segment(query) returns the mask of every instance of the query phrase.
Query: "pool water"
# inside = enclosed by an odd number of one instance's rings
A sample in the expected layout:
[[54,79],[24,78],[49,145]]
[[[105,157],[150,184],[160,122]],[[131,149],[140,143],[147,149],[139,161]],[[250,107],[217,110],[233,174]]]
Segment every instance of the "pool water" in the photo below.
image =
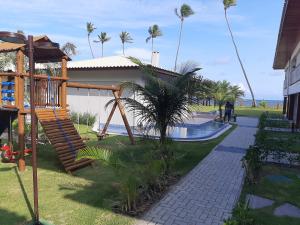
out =
[[[219,133],[223,130],[229,126],[220,122],[210,121],[202,124],[179,124],[174,127],[168,128],[168,137],[172,138],[173,140],[182,141],[207,139]],[[110,124],[108,128],[108,133],[123,135],[127,135],[126,129],[124,125],[120,125]],[[146,135],[152,138],[158,138],[158,133],[151,129],[148,131],[141,131],[140,129],[131,127],[132,131],[135,136],[142,136]],[[100,123],[100,130],[103,128],[104,124]]]

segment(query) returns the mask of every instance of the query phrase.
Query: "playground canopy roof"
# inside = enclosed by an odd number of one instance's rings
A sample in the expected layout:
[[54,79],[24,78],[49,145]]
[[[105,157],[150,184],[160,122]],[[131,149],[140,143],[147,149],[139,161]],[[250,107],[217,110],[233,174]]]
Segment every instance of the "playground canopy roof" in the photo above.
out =
[[[66,56],[66,54],[57,47],[50,47],[52,48],[47,47],[43,48],[44,47],[36,47],[34,50],[34,54],[35,60],[37,63],[56,62],[60,62],[63,57],[67,57],[68,61],[70,58]],[[1,42],[0,45],[0,53],[7,52],[11,52],[19,50],[25,50],[24,48],[27,44],[20,44],[5,42]],[[33,37],[34,43],[45,44],[56,44],[50,40],[46,35],[42,35],[44,36],[37,36]],[[26,50],[25,54],[27,54]]]

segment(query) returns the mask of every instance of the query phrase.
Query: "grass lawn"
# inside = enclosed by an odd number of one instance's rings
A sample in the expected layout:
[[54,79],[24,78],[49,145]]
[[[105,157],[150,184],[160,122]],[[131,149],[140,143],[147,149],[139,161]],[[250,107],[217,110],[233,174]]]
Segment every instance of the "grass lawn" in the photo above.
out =
[[[266,111],[270,112],[272,114],[278,114],[278,115],[282,114],[282,108],[278,109],[267,107],[268,108],[256,107],[257,108],[241,106],[236,106],[235,108],[235,112],[237,115],[238,116],[259,117],[260,117],[261,114]],[[210,106],[194,105],[190,107],[192,111],[207,112],[215,111],[218,110],[218,107]]]
[[[40,214],[42,218],[56,225],[120,225],[133,224],[135,219],[124,215],[115,213],[111,209],[111,205],[120,199],[120,195],[118,187],[120,178],[126,174],[121,171],[117,174],[111,168],[98,163],[94,168],[88,167],[78,171],[72,176],[65,173],[58,160],[54,151],[50,145],[38,145],[38,163]],[[0,195],[0,225],[25,225],[32,217],[32,169],[30,165],[30,158],[27,158],[27,171],[19,174],[14,164],[8,164],[0,163],[0,171],[1,175],[0,184],[1,188]],[[175,172],[180,175],[184,175],[196,165],[219,143],[235,128],[233,128],[215,140],[202,142],[176,143],[173,146],[176,153],[184,155],[174,164]],[[131,146],[127,137],[111,136],[99,143],[96,139],[96,135],[84,126],[80,126],[81,134],[90,138],[88,145],[99,145],[116,151],[120,151],[123,158],[129,160],[133,158],[137,160],[142,158],[154,145],[152,141],[138,139],[135,146]],[[142,160],[140,165],[143,166]]]
[[[249,211],[255,218],[259,225],[300,225],[300,219],[287,217],[277,217],[272,214],[275,208],[286,202],[290,203],[296,206],[300,207],[300,178],[296,176],[300,174],[300,170],[296,169],[281,167],[273,165],[264,165],[262,172],[262,176],[258,184],[254,185],[245,185],[242,192],[241,201],[245,201],[246,194],[254,194],[263,197],[275,200],[275,202],[272,206],[259,209]],[[269,175],[280,175],[285,176],[289,178],[294,182],[291,183],[282,183],[270,180],[266,177]]]

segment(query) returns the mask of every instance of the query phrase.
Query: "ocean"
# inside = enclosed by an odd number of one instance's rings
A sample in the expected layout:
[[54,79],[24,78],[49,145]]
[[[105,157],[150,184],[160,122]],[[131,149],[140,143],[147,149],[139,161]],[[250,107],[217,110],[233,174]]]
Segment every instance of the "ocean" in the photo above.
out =
[[[259,106],[259,103],[263,101],[267,102],[267,106],[270,107],[278,107],[276,106],[282,107],[283,105],[283,100],[256,100],[257,105]],[[242,100],[238,100],[236,104],[239,106],[249,106],[249,108],[252,104],[252,100],[250,99],[240,99]]]

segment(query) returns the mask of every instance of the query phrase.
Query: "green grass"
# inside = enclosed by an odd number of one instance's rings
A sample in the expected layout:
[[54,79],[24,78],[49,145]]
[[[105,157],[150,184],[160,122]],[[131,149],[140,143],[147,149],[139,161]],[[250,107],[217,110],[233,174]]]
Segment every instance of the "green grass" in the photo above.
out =
[[[281,108],[279,109],[268,107],[267,108],[257,107],[256,108],[250,107],[236,106],[235,109],[235,113],[239,116],[258,117],[260,117],[263,112],[267,111],[271,113],[272,114],[278,115],[282,114],[282,110]],[[218,107],[210,106],[194,105],[189,108],[193,111],[205,112],[209,112],[218,110]]]
[[[41,218],[56,225],[130,225],[134,223],[135,219],[124,215],[115,213],[111,209],[112,204],[120,199],[120,194],[117,188],[121,177],[125,174],[122,170],[117,174],[109,167],[100,164],[96,164],[95,168],[89,167],[85,168],[74,173],[74,177],[65,173],[53,149],[50,145],[38,145],[38,165],[39,187],[40,212]],[[0,184],[1,189],[0,194],[0,225],[23,225],[31,221],[32,215],[32,169],[30,165],[30,158],[27,158],[27,170],[23,173],[18,173],[15,164],[8,164],[0,163],[0,171],[1,175]],[[91,132],[89,128],[81,125],[80,129],[82,136],[91,138],[88,144],[92,146],[97,145],[116,151],[120,151],[124,160],[133,158],[137,159],[141,158],[154,146],[152,141],[146,141],[142,139],[137,139],[137,145],[131,146],[127,137],[115,136],[111,136],[101,142],[97,142],[95,133]],[[174,170],[179,175],[184,175],[202,160],[217,144],[221,142],[224,138],[233,128],[220,137],[213,140],[202,142],[176,143],[174,146],[174,151],[179,154],[185,154],[175,163]]]
[[[293,204],[300,207],[300,179],[296,176],[300,174],[300,170],[296,169],[281,167],[273,165],[264,165],[262,172],[262,176],[258,184],[252,185],[245,184],[242,192],[241,199],[242,202],[245,201],[246,194],[254,194],[263,197],[275,200],[275,202],[272,206],[254,210],[249,211],[256,220],[259,225],[300,225],[300,219],[287,217],[277,217],[272,214],[275,208],[282,204],[286,202]],[[280,183],[271,181],[265,177],[269,175],[282,175],[287,177],[293,180],[293,183]]]

